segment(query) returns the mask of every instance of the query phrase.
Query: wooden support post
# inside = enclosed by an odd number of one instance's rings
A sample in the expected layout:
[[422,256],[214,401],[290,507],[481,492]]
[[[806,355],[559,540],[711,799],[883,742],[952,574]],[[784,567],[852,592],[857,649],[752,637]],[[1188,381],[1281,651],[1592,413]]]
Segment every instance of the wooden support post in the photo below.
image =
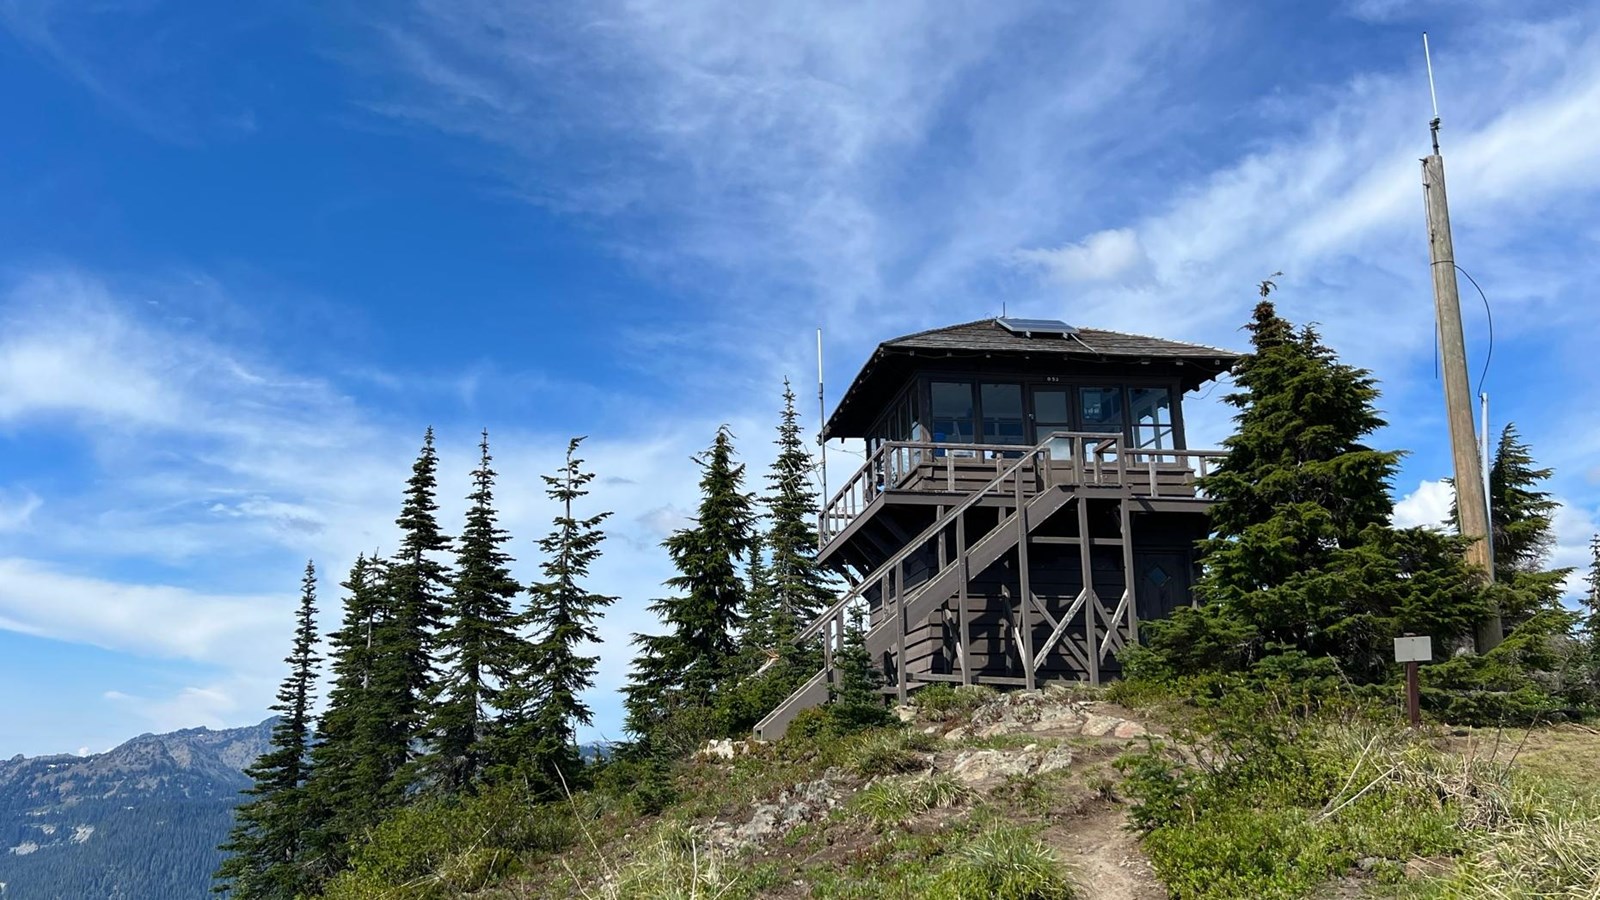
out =
[[[1472,397],[1468,379],[1442,156],[1438,152],[1435,138],[1435,152],[1422,161],[1438,338],[1453,458],[1460,533],[1470,541],[1466,559],[1493,581],[1488,542],[1488,515],[1474,427]],[[1498,645],[1504,635],[1498,607],[1491,609],[1476,627],[1476,647],[1481,654]]]
[[970,576],[967,553],[965,523],[965,513],[958,514],[956,526],[956,563],[960,568],[958,583],[958,622],[960,641],[963,685],[970,686],[973,682],[971,667],[971,653],[968,584]]
[[[1128,599],[1127,618],[1127,639],[1129,647],[1137,646],[1139,633],[1133,537],[1131,531],[1130,499],[1124,497],[1119,503],[1121,526],[1122,550],[1126,594]],[[1111,623],[1114,628],[1117,623]]]
[[1414,660],[1406,663],[1407,714],[1409,723],[1412,728],[1417,728],[1421,726],[1420,707],[1419,670],[1419,662]]
[[1098,596],[1093,587],[1093,577],[1089,518],[1086,498],[1079,497],[1077,507],[1077,518],[1080,541],[1080,560],[1083,591],[1086,597],[1083,609],[1085,620],[1085,644],[1091,686],[1100,684],[1096,618],[1098,614],[1099,602]]
[[823,662],[826,682],[831,685],[836,685],[834,650],[833,622],[824,626],[822,636],[824,658]]
[[1027,514],[1028,509],[1023,500],[1022,482],[1019,470],[1015,485],[1015,495],[1017,506],[1015,517],[1018,537],[1017,549],[1019,588],[1019,638],[1021,642],[1020,652],[1024,667],[1025,688],[1029,690],[1036,689],[1036,672],[1033,648],[1033,626],[1028,545],[1029,535]]
[[[834,652],[836,658],[842,655],[845,649],[845,630],[847,626],[846,611],[841,607],[835,618],[833,640],[835,641]],[[842,684],[842,679],[836,671],[835,676],[835,684]]]
[[896,593],[897,669],[896,695],[899,703],[904,704],[907,699],[907,690],[909,676],[906,649],[907,625],[905,605],[904,564],[903,560],[894,568]]

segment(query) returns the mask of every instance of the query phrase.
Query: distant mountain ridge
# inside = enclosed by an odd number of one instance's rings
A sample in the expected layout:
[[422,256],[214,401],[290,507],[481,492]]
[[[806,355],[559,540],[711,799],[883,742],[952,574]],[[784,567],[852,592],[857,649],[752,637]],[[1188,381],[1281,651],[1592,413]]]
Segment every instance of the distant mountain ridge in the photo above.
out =
[[7,900],[196,900],[210,896],[211,876],[222,856],[215,848],[227,835],[240,792],[251,783],[242,771],[268,748],[273,718],[254,726],[222,730],[195,728],[164,734],[142,734],[107,752],[88,756],[56,755],[0,761],[0,898]]

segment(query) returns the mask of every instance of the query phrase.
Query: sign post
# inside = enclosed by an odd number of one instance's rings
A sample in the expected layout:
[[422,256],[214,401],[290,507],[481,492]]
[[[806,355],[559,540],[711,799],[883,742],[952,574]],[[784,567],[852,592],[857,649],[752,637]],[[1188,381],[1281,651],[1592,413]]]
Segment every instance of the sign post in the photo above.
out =
[[1431,638],[1427,636],[1406,635],[1394,639],[1395,660],[1406,665],[1406,698],[1408,719],[1411,727],[1415,728],[1421,725],[1420,711],[1419,663],[1425,661],[1432,661]]

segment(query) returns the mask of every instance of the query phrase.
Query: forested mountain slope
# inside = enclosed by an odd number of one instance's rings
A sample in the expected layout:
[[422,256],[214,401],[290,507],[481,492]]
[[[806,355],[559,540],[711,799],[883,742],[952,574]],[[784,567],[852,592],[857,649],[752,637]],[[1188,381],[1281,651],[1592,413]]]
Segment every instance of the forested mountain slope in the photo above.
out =
[[251,784],[242,770],[266,749],[271,727],[271,719],[254,726],[216,731],[204,728],[136,737],[107,752],[88,756],[14,757],[0,764],[0,896],[8,900],[149,900],[185,900],[210,896],[211,877],[222,857],[216,848],[228,831],[240,791]]

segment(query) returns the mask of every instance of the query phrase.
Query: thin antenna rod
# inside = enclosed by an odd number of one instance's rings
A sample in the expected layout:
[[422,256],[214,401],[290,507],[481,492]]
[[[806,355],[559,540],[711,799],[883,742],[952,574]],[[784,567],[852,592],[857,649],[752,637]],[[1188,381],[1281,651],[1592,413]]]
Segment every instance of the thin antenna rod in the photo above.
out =
[[1435,156],[1439,153],[1438,134],[1441,123],[1438,106],[1434,77],[1431,62],[1431,55],[1427,32],[1422,33],[1426,67],[1427,71],[1433,112],[1433,117],[1430,123],[1430,129]]
[[817,441],[819,445],[821,482],[822,486],[819,505],[819,541],[826,532],[824,518],[826,514],[826,506],[830,499],[828,492],[826,445],[824,434],[826,421],[823,356],[823,332],[820,326],[817,330],[817,347],[818,399],[819,412]]
[[1489,427],[1490,423],[1489,396],[1488,392],[1480,392],[1481,435],[1480,440],[1481,444],[1480,457],[1482,470],[1485,502],[1485,514],[1488,525],[1485,538],[1491,567],[1492,568],[1495,554],[1493,524],[1493,499],[1490,491],[1491,485],[1492,461],[1490,449],[1490,438]]

